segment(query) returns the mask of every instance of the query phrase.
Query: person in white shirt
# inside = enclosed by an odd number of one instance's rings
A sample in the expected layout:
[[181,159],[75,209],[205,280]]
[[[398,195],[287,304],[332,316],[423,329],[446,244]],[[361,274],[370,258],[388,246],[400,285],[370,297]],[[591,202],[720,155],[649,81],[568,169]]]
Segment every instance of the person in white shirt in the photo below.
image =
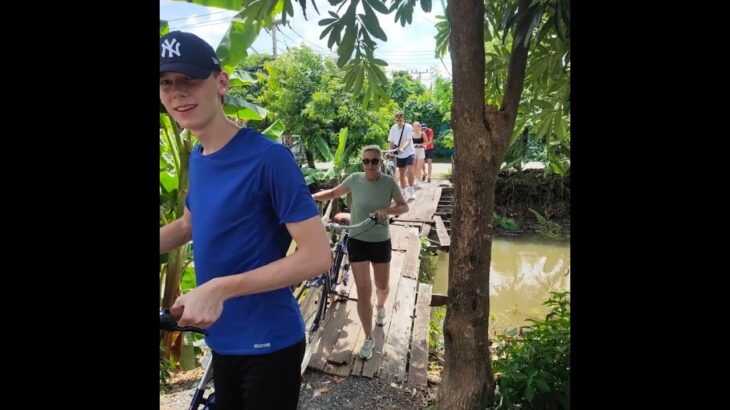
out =
[[415,155],[415,151],[412,138],[413,134],[413,127],[409,124],[405,123],[404,114],[400,111],[395,114],[396,123],[390,129],[388,140],[392,149],[398,149],[396,161],[401,189],[406,200],[409,201],[415,199],[414,181],[415,177],[413,169]]

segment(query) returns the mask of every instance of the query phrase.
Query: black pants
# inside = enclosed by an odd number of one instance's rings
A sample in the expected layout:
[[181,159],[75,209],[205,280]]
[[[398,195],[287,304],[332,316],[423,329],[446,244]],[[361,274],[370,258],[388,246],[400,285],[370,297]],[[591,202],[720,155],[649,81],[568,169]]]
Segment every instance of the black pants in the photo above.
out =
[[296,409],[300,392],[301,376],[301,363],[303,359],[306,344],[304,338],[302,341],[282,350],[270,354],[245,356],[213,354],[212,360],[216,401],[216,409],[224,410],[263,409]]

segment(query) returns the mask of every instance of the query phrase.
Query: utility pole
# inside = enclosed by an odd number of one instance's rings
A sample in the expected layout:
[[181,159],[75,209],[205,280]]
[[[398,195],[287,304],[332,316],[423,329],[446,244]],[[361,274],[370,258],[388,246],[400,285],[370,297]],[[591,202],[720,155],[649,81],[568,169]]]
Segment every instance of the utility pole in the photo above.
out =
[[418,80],[420,84],[421,81],[421,74],[424,74],[430,72],[427,70],[423,71],[415,70],[410,70],[411,75],[412,74],[417,74],[418,76]]
[[275,20],[272,29],[273,50],[273,57],[276,58],[277,54],[277,43],[276,38],[277,26],[278,24],[282,24],[284,22],[281,20]]

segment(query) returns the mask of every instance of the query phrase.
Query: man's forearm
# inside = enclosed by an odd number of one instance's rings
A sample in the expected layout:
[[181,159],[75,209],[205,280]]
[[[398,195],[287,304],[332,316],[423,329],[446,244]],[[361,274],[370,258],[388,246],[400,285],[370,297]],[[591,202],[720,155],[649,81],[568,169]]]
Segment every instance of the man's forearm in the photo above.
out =
[[259,268],[247,272],[213,279],[215,286],[224,301],[234,297],[260,293],[298,284],[304,280],[311,278],[328,270],[331,260],[331,253],[300,249],[286,257]]
[[182,219],[178,219],[160,228],[160,254],[166,253],[173,249],[181,246],[191,240],[191,233]]

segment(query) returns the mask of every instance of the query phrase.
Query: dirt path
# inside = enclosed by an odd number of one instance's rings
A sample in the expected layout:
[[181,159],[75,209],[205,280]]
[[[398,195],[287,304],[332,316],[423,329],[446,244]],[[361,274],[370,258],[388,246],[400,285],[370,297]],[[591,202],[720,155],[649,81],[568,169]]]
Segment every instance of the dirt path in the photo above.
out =
[[[298,409],[304,410],[327,409],[366,409],[370,408],[407,410],[414,409],[425,409],[428,405],[428,394],[423,390],[390,384],[380,379],[359,377],[340,377],[328,375],[317,371],[308,370],[304,376],[300,392],[300,396]],[[174,374],[171,381],[172,385],[171,393],[160,396],[160,410],[183,410],[188,408],[196,383],[202,375],[202,369],[199,368],[188,372],[181,372]]]

